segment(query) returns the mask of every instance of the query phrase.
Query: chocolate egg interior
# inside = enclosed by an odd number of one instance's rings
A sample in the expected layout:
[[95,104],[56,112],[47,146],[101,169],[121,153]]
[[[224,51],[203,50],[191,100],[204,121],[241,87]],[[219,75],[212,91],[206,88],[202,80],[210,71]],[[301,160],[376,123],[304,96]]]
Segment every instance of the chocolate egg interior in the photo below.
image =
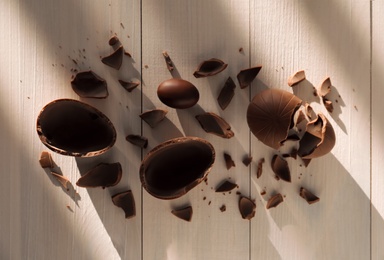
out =
[[60,99],[52,102],[45,106],[40,113],[37,120],[37,131],[41,140],[47,147],[56,152],[66,155],[85,157],[94,156],[103,153],[115,144],[116,136],[115,129],[109,119],[102,113],[89,105],[75,100],[65,99]]
[[156,197],[163,199],[170,199],[179,197],[183,195],[203,180],[208,173],[215,159],[215,154],[213,146],[203,139],[192,137],[184,137],[170,140],[161,144],[150,151],[142,163],[140,169],[140,175],[143,186],[149,193]]

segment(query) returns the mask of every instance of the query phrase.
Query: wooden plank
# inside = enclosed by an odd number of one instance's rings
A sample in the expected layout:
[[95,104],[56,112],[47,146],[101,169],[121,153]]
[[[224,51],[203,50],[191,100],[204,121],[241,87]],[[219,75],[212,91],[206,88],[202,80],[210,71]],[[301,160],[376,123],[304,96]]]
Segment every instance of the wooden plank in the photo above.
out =
[[[294,93],[311,104],[316,112],[323,112],[334,127],[337,140],[336,145],[330,154],[313,160],[306,169],[300,160],[288,159],[292,177],[292,183],[274,180],[270,164],[271,157],[275,152],[252,137],[252,153],[257,158],[266,157],[264,175],[259,179],[252,175],[252,196],[257,199],[258,211],[256,218],[252,221],[251,252],[251,259],[366,259],[370,257],[370,135],[369,112],[370,52],[370,9],[368,1],[340,1],[328,0],[319,2],[309,1],[252,1],[251,10],[251,65],[262,64],[263,68],[256,82],[252,87],[252,96],[265,87],[280,88]],[[333,85],[331,98],[335,107],[334,113],[330,114],[325,110],[318,97],[313,97],[312,86],[317,87],[326,76],[330,77]],[[297,193],[302,185],[320,196],[320,202],[309,206]],[[307,80],[290,89],[287,84],[288,77],[301,68],[305,70]],[[279,192],[286,196],[284,202],[276,208],[265,210],[266,201],[274,194]],[[267,191],[265,196],[258,195],[263,189]]]
[[372,123],[372,155],[371,159],[372,165],[372,204],[371,208],[372,234],[372,259],[384,259],[384,249],[382,245],[382,242],[384,238],[384,201],[383,196],[384,178],[382,171],[384,164],[382,157],[384,152],[383,147],[383,139],[382,135],[384,127],[384,119],[382,115],[383,107],[382,97],[384,93],[384,90],[382,86],[383,79],[382,70],[384,62],[384,53],[383,48],[384,38],[382,34],[382,29],[384,25],[383,11],[384,11],[384,1],[373,1],[372,4],[372,113],[371,117]]
[[[119,86],[117,79],[139,78],[140,62],[140,12],[139,1],[97,1],[67,1],[58,3],[44,0],[36,1],[2,1],[0,24],[6,36],[0,43],[2,64],[0,66],[2,72],[0,95],[2,127],[0,156],[4,181],[0,185],[1,193],[0,204],[2,208],[0,223],[2,234],[1,259],[141,259],[141,191],[138,175],[134,174],[140,163],[140,150],[124,141],[127,133],[140,133],[140,120],[136,117],[140,110],[140,91],[129,94]],[[50,101],[60,98],[80,99],[71,89],[70,82],[74,69],[81,71],[91,69],[108,81],[110,96],[105,100],[81,99],[87,103],[93,105],[105,113],[115,125],[118,136],[116,146],[104,155],[91,159],[78,159],[52,154],[61,171],[75,184],[81,173],[101,161],[111,162],[120,161],[123,167],[124,177],[117,187],[106,189],[85,189],[74,186],[81,199],[76,202],[72,198],[75,194],[74,189],[68,193],[60,187],[56,180],[45,173],[38,163],[40,152],[47,149],[39,140],[35,130],[36,118],[41,108]],[[124,45],[132,54],[134,60],[125,57],[122,69],[118,72],[101,63],[100,56],[108,55],[111,51],[107,41],[112,33],[116,33]],[[122,211],[111,203],[111,195],[128,188],[132,189],[136,200],[137,215],[134,219],[126,220]]]
[[[216,101],[218,94],[226,79],[230,76],[235,80],[239,70],[248,67],[249,33],[249,19],[248,12],[249,4],[248,0],[224,1],[161,1],[143,1],[143,84],[143,111],[156,108],[164,108],[168,110],[167,119],[153,129],[143,122],[143,132],[149,139],[148,151],[160,143],[168,139],[185,135],[202,137],[212,143],[216,152],[216,161],[208,177],[208,184],[201,184],[181,198],[169,201],[156,199],[144,191],[143,196],[143,259],[249,259],[249,223],[241,218],[237,206],[239,197],[234,191],[230,194],[216,194],[213,189],[224,179],[230,178],[240,186],[239,190],[244,194],[248,193],[249,181],[248,170],[241,162],[244,155],[248,154],[249,144],[248,128],[244,127],[246,103],[249,97],[247,91],[242,91],[237,87],[234,98],[228,108],[222,112]],[[194,84],[200,92],[200,100],[194,107],[184,110],[177,110],[167,107],[159,101],[156,93],[158,85],[165,80],[171,78],[162,55],[162,51],[167,51],[174,63],[177,73],[184,79]],[[204,111],[213,112],[221,116],[231,124],[235,137],[228,140],[204,132],[194,117]],[[210,58],[219,58],[229,64],[227,69],[214,77],[197,79],[192,75],[199,63]],[[192,205],[194,213],[190,224],[171,215],[171,210],[188,204]],[[235,161],[236,167],[226,170],[223,155],[224,151],[229,153]],[[221,212],[219,208],[226,204],[226,212]],[[245,50],[239,53],[241,47]]]

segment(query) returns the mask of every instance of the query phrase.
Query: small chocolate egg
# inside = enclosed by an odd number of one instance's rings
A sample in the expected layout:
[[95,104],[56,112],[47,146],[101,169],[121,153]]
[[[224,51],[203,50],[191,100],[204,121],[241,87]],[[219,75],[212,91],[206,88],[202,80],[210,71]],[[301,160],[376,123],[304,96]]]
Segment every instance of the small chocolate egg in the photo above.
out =
[[157,94],[162,103],[170,107],[178,109],[184,109],[189,108],[193,106],[198,102],[199,98],[199,93],[197,88],[191,83],[185,80],[172,78],[161,83],[158,88]]

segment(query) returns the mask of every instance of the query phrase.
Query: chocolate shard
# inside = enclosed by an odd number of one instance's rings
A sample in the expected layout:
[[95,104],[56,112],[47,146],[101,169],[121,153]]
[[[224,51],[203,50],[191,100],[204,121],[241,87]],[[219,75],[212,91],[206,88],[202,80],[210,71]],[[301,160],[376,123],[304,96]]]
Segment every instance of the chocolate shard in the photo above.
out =
[[288,78],[288,84],[291,88],[292,87],[297,84],[306,79],[305,73],[304,70],[301,70],[296,72]]
[[148,138],[147,138],[143,136],[130,134],[126,136],[126,140],[131,143],[142,148],[146,148],[148,144]]
[[220,208],[221,213],[222,212],[225,212],[226,210],[226,206],[224,205],[223,204]]
[[279,149],[282,144],[285,140],[291,127],[295,113],[301,105],[302,101],[301,99],[289,92],[279,89],[267,89],[257,94],[252,100],[247,109],[247,123],[252,133],[262,142],[266,145],[275,149]]
[[291,182],[291,177],[290,172],[287,161],[283,158],[276,154],[275,154],[272,159],[271,164],[272,169],[275,174],[281,179],[288,182]]
[[225,110],[231,101],[234,95],[234,90],[236,87],[235,83],[234,82],[231,77],[228,77],[228,78],[220,92],[218,98],[217,97],[218,103],[219,105],[222,110]]
[[177,217],[186,221],[190,222],[192,218],[193,212],[193,210],[191,206],[186,207],[181,209],[173,210],[170,212]]
[[50,153],[46,151],[43,151],[40,156],[39,162],[42,168],[54,168],[54,162]]
[[69,189],[68,185],[70,184],[70,180],[66,177],[58,173],[51,171],[51,173],[59,182],[62,186],[62,187],[68,191]]
[[225,181],[217,187],[215,191],[218,192],[228,192],[232,190],[237,187],[238,187],[238,185],[227,180]]
[[120,42],[119,38],[115,35],[113,36],[109,39],[108,44],[111,46],[113,46],[119,43],[120,43]]
[[282,195],[279,193],[275,195],[270,198],[267,203],[266,208],[269,209],[273,207],[276,207],[284,200]]
[[166,51],[162,51],[164,52],[162,53],[166,63],[167,68],[171,73],[174,69],[174,66],[172,61],[170,57]]
[[302,160],[304,164],[305,167],[309,167],[308,166],[311,161],[311,159],[303,159],[302,157]]
[[224,70],[228,65],[221,60],[219,59],[213,58],[202,62],[198,67],[196,71],[195,71],[193,75],[197,78],[212,76],[217,74]]
[[105,80],[92,71],[85,71],[77,73],[71,82],[72,88],[76,94],[83,98],[92,98],[103,99],[108,97],[109,93],[108,94],[107,84]]
[[140,85],[140,82],[129,82],[122,80],[118,80],[122,87],[123,87],[129,92],[130,92],[136,88]]
[[77,181],[76,185],[80,187],[86,187],[90,188],[97,187],[108,187],[117,185],[120,181],[122,177],[122,169],[121,164],[117,162],[118,163],[101,163],[87,172]]
[[323,97],[330,93],[332,84],[331,85],[331,81],[329,77],[326,77],[323,81],[318,88],[318,95],[321,97]]
[[263,158],[259,159],[258,163],[257,170],[256,174],[257,178],[260,178],[262,174],[262,166],[265,161],[265,160],[266,159]]
[[242,161],[245,166],[249,166],[253,159],[253,157],[251,156],[246,155]]
[[224,153],[224,158],[227,170],[228,170],[232,167],[235,167],[235,163],[230,155],[226,153]]
[[122,64],[124,52],[124,50],[123,46],[121,46],[118,48],[110,55],[102,58],[101,60],[104,64],[109,66],[117,70],[119,70]]
[[227,138],[228,139],[234,136],[234,132],[231,129],[230,125],[222,118],[214,113],[208,112],[207,113],[196,115],[196,118],[205,132],[209,133],[214,134],[223,138]]
[[299,194],[302,198],[306,200],[308,204],[312,204],[317,202],[321,199],[319,198],[311,192],[308,190],[302,187],[300,188],[300,192]]
[[239,201],[239,207],[240,213],[243,219],[247,219],[248,220],[252,219],[255,215],[256,209],[256,204],[250,199],[246,197],[241,197]]
[[112,197],[112,201],[115,206],[122,208],[125,213],[125,218],[128,219],[134,217],[136,214],[135,203],[132,191],[130,189],[129,191],[125,191],[114,195]]
[[329,113],[332,113],[334,109],[332,102],[333,101],[328,100],[327,98],[323,97],[322,100],[323,98],[323,103],[325,107]]
[[252,82],[256,77],[260,70],[261,70],[262,66],[261,65],[259,66],[253,67],[246,69],[240,71],[237,76],[238,81],[240,85],[240,88],[243,89],[250,85]]
[[162,82],[158,87],[157,92],[158,97],[162,103],[170,107],[178,109],[184,109],[189,108],[193,106],[198,102],[200,95],[198,89],[190,82],[182,79],[176,78],[172,78]]
[[152,128],[156,127],[163,119],[164,121],[165,116],[168,112],[167,110],[163,109],[154,109],[145,112],[140,115],[141,118]]

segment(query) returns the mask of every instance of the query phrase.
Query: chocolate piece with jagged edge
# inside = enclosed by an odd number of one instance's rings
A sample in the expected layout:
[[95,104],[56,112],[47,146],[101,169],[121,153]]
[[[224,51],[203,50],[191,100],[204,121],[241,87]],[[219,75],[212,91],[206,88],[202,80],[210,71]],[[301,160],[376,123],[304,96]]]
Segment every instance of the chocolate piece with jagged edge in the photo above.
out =
[[288,86],[293,87],[295,85],[296,85],[302,81],[306,79],[305,73],[304,70],[301,70],[296,72],[288,78]]
[[117,70],[119,70],[122,64],[124,52],[124,50],[123,46],[118,47],[113,53],[108,56],[102,58],[101,60],[104,64],[109,66]]
[[217,187],[215,191],[218,192],[228,192],[232,190],[237,187],[238,187],[238,185],[227,180],[225,181]]
[[261,70],[262,66],[261,65],[259,66],[253,67],[246,69],[240,71],[237,76],[238,81],[240,85],[240,88],[243,89],[249,86],[256,77],[260,70]]
[[46,151],[43,151],[40,156],[39,162],[42,168],[49,168],[51,169],[55,167],[54,162],[50,153]]
[[141,118],[152,128],[156,127],[165,117],[168,112],[167,110],[163,109],[154,109],[145,112],[140,115]]
[[107,84],[105,80],[92,71],[84,71],[77,73],[71,82],[72,88],[76,94],[83,98],[92,98],[103,99],[108,97],[109,93],[108,94]]
[[97,187],[103,187],[103,188],[117,185],[120,181],[122,177],[122,169],[121,164],[117,162],[118,163],[101,163],[87,172],[77,181],[76,185],[80,187],[86,187],[90,188]]
[[319,198],[311,192],[308,190],[302,187],[301,186],[299,194],[302,198],[306,200],[308,204],[312,204],[317,202],[321,199]]
[[218,103],[219,105],[222,110],[225,110],[231,101],[234,95],[234,90],[236,87],[235,83],[234,82],[231,77],[228,77],[228,78],[220,92],[218,98],[217,97]]
[[112,203],[118,207],[122,208],[125,213],[125,218],[128,219],[134,217],[136,214],[135,203],[132,191],[130,191],[132,190],[126,191],[113,195],[112,198]]
[[239,208],[242,218],[245,219],[249,220],[253,218],[255,215],[256,208],[256,204],[250,199],[246,197],[241,197],[239,201]]
[[266,208],[269,209],[273,207],[277,207],[280,203],[284,201],[283,196],[279,193],[277,194],[276,194],[269,199],[267,203]]
[[234,136],[234,133],[231,129],[230,125],[222,118],[214,113],[208,112],[206,112],[206,113],[198,115],[195,116],[198,121],[205,132],[209,133],[214,134],[223,138],[227,138],[228,139]]
[[193,75],[197,78],[199,78],[211,76],[215,75],[223,71],[228,65],[221,60],[219,59],[213,58],[202,62],[198,67],[196,71],[195,71]]
[[230,155],[226,153],[224,153],[224,158],[227,170],[228,170],[232,167],[235,167],[235,163]]
[[143,136],[130,134],[126,136],[126,140],[131,143],[142,148],[146,148],[148,144],[148,138],[147,138]]
[[283,158],[276,154],[275,154],[272,159],[271,164],[272,169],[275,174],[281,179],[288,182],[291,182],[291,177],[290,172],[287,161]]
[[131,92],[140,85],[140,82],[129,82],[122,80],[118,80],[121,86],[127,90],[129,92]]
[[192,218],[193,212],[193,210],[191,206],[186,207],[181,209],[173,210],[170,212],[177,217],[183,220],[190,222]]

